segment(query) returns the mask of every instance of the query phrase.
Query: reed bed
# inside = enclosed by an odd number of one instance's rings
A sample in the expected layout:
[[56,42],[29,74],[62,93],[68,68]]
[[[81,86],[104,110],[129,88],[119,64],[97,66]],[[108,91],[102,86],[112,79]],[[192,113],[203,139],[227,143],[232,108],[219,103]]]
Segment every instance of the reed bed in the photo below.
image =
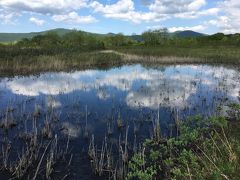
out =
[[[20,109],[22,114],[13,115],[13,111],[17,111],[15,109],[7,108],[6,113],[1,121],[2,123],[1,129],[4,131],[3,140],[0,145],[1,145],[0,162],[0,172],[5,172],[9,178],[20,179],[40,179],[38,178],[50,179],[54,176],[56,164],[60,161],[67,164],[69,163],[67,158],[70,156],[69,149],[69,139],[64,138],[55,133],[53,135],[53,118],[50,118],[53,112],[51,110],[44,121],[44,126],[41,133],[40,122],[40,118],[42,118],[42,111],[36,105],[33,113],[25,113],[24,103]],[[16,131],[14,130],[18,129],[14,136],[14,140],[11,135],[11,131]],[[31,128],[26,125],[32,124]],[[66,141],[67,143],[63,142]]]
[[118,66],[126,64],[132,64],[136,63],[145,64],[198,64],[211,63],[234,64],[240,64],[240,59],[239,48],[237,47],[197,47],[164,47],[133,46],[129,47],[120,47],[114,50],[104,50],[84,52],[76,50],[72,51],[65,49],[60,50],[56,49],[50,50],[32,49],[0,48],[0,67],[1,75],[27,74],[48,71],[68,71],[92,68],[100,68],[107,69],[114,66]]
[[123,59],[127,62],[140,63],[151,63],[174,64],[191,64],[198,63],[196,64],[208,63],[212,63],[235,64],[240,64],[240,58],[239,47],[226,46],[217,46],[213,47],[209,46],[195,47],[194,46],[188,47],[179,47],[171,46],[173,47],[163,46],[156,46],[152,47],[144,46],[133,46],[131,47],[123,47],[115,50],[125,55]]
[[[168,127],[177,132],[175,137],[171,132],[168,137],[164,136],[161,130],[160,104],[156,112],[150,112],[150,121],[128,121],[124,120],[118,108],[114,108],[112,118],[106,122],[106,135],[101,144],[97,143],[94,136],[89,130],[90,124],[89,119],[91,113],[87,105],[84,106],[82,114],[84,120],[82,126],[83,129],[82,136],[89,144],[88,149],[88,155],[92,171],[95,175],[111,179],[131,179],[138,178],[157,179],[157,177],[165,178],[198,177],[212,176],[218,173],[221,178],[228,179],[239,176],[235,173],[238,171],[239,155],[237,149],[239,142],[238,136],[231,134],[234,132],[229,132],[228,128],[234,126],[239,126],[240,110],[238,104],[231,104],[226,118],[213,116],[208,119],[199,116],[184,120],[180,120],[181,118],[177,109],[172,109],[172,115],[176,122]],[[74,154],[71,154],[69,146],[71,145],[69,135],[63,140],[55,131],[54,124],[56,124],[54,108],[49,106],[45,115],[42,110],[36,104],[34,111],[27,115],[21,114],[20,117],[25,117],[25,121],[16,121],[16,127],[21,123],[25,124],[28,120],[32,125],[30,131],[24,127],[18,135],[19,141],[23,142],[22,147],[17,149],[17,158],[13,155],[15,151],[11,140],[8,136],[8,132],[15,128],[15,126],[8,126],[12,117],[7,113],[12,113],[15,109],[8,107],[2,121],[5,125],[1,127],[4,131],[4,143],[1,144],[1,153],[0,160],[1,172],[6,171],[11,178],[25,179],[24,178],[36,179],[40,178],[51,179],[55,176],[57,165],[59,161],[65,163],[66,168],[70,167]],[[148,140],[143,141],[139,136],[139,132],[142,126],[137,125],[141,123],[145,125],[149,124],[149,131],[152,132]],[[230,167],[234,169],[230,172],[224,165],[227,161],[231,161]],[[67,170],[65,174],[63,173],[61,178],[71,177],[71,171]],[[110,140],[115,135],[119,136],[116,144]],[[44,121],[41,129],[39,122],[42,117]],[[134,141],[129,140],[129,136],[134,136]],[[209,168],[204,172],[199,170],[203,168]],[[20,108],[24,111],[24,105]],[[108,132],[111,127],[111,133]],[[130,124],[132,127],[130,132]]]
[[11,56],[4,57],[0,57],[0,66],[1,76],[10,75],[19,75],[34,74],[42,72],[51,71],[70,71],[86,69],[91,68],[103,69],[107,69],[111,67],[120,65],[121,61],[121,57],[114,53],[89,52],[84,53],[84,52],[63,53],[59,52],[58,54],[49,54],[29,55],[19,54]]

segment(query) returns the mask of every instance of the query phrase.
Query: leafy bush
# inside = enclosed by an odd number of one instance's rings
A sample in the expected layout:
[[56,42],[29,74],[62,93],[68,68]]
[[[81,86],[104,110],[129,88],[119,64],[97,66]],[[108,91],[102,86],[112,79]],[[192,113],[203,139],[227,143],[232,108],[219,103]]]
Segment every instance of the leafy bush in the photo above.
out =
[[[162,140],[160,143],[149,139],[145,141],[143,151],[137,154],[131,159],[129,167],[130,166],[128,178],[147,179],[157,179],[161,178],[172,179],[240,179],[240,134],[231,130],[233,126],[236,127],[240,127],[239,121],[236,119],[229,122],[223,117],[212,117],[208,119],[205,119],[197,115],[196,117],[190,118],[178,124],[179,136]],[[231,109],[239,109],[239,105],[231,105]]]

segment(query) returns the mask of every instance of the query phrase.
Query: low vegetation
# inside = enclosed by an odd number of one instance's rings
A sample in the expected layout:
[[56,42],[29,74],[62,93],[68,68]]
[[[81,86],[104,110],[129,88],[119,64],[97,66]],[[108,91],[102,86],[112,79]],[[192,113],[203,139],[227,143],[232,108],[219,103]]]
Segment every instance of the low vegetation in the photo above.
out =
[[[51,31],[45,34],[35,36],[30,39],[25,38],[15,43],[0,44],[0,68],[2,73],[10,72],[15,73],[20,72],[24,73],[60,70],[70,70],[73,68],[85,68],[90,66],[97,67],[101,65],[109,66],[118,64],[129,63],[189,63],[233,63],[238,64],[240,60],[240,34],[226,35],[220,33],[210,36],[184,37],[175,36],[168,33],[167,29],[161,29],[159,30],[145,32],[141,35],[137,36],[125,36],[121,34],[97,35],[79,31],[71,31],[61,36]],[[102,50],[116,50],[109,53],[102,53]]]
[[116,51],[126,54],[126,59],[131,62],[136,62],[140,63],[143,62],[147,62],[151,63],[156,62],[167,64],[182,63],[189,63],[187,64],[196,63],[219,63],[236,64],[240,64],[240,54],[239,47],[231,46],[204,46],[200,47],[194,46],[193,47],[167,46],[156,47],[139,45],[139,46],[122,47]]
[[135,154],[131,159],[129,166],[130,170],[128,174],[128,179],[159,179],[160,176],[163,179],[239,179],[240,155],[240,141],[239,139],[240,135],[238,129],[240,126],[240,109],[239,105],[233,104],[229,108],[227,117],[219,116],[215,116],[205,119],[200,116],[193,117],[186,120],[176,120],[176,127],[177,133],[175,137],[163,138],[160,139],[156,138],[146,140],[141,151]]
[[143,41],[139,43],[135,43],[134,45],[130,45],[118,47],[115,49],[120,52],[132,55],[138,55],[142,61],[151,61],[151,60],[160,62],[165,63],[226,63],[231,63],[239,64],[240,55],[239,51],[240,47],[240,34],[226,35],[219,33],[209,36],[185,37],[181,37],[173,36],[169,35],[167,29],[159,29],[161,30],[148,31],[143,33],[142,36]]
[[120,64],[121,56],[114,53],[89,52],[82,52],[80,53],[76,52],[71,53],[61,53],[48,55],[46,54],[41,54],[34,56],[22,55],[18,55],[10,59],[6,59],[1,61],[0,66],[1,76],[8,75],[14,75],[19,74],[23,75],[48,71],[68,71],[79,70],[89,68],[96,68],[105,69],[109,67],[115,66]]

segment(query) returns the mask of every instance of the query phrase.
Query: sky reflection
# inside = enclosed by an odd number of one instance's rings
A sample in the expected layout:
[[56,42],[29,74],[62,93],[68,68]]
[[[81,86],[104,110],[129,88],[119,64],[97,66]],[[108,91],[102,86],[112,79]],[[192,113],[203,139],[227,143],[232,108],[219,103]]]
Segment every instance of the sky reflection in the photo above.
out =
[[[45,73],[38,76],[21,77],[17,77],[10,79],[7,78],[1,79],[0,88],[1,96],[10,96],[15,95],[31,97],[52,95],[53,96],[57,96],[60,94],[68,94],[76,92],[81,93],[91,92],[102,101],[111,98],[116,98],[120,92],[125,93],[125,97],[124,97],[126,105],[132,108],[145,107],[155,109],[157,108],[159,103],[162,106],[183,108],[189,105],[189,98],[196,96],[203,98],[207,98],[209,92],[214,93],[216,96],[220,94],[225,96],[235,101],[239,95],[240,87],[239,72],[235,70],[223,67],[187,65],[162,67],[157,69],[153,69],[145,68],[139,65],[133,66],[125,66],[121,68],[115,68],[108,71],[104,71],[92,70],[69,73],[62,72],[58,73]],[[59,102],[56,102],[52,105],[58,107],[63,103]],[[10,91],[7,93],[3,92]]]

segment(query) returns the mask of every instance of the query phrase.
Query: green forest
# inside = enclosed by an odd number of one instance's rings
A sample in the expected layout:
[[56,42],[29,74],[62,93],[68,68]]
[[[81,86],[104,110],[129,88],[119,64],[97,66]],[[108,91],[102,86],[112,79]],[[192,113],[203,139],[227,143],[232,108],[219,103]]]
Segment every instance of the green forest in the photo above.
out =
[[126,46],[135,46],[139,45],[150,46],[179,46],[183,47],[194,46],[223,46],[227,45],[236,46],[240,46],[240,34],[232,34],[226,35],[222,33],[219,33],[211,35],[198,34],[196,35],[180,35],[176,33],[169,33],[167,28],[156,30],[149,30],[144,32],[140,35],[136,35],[126,36],[121,33],[117,34],[110,33],[104,35],[89,33],[82,31],[74,30],[68,31],[65,33],[60,33],[56,30],[57,31],[49,31],[43,34],[33,36],[32,38],[22,38],[22,39],[12,43],[8,43],[7,45],[14,45],[15,47],[42,48],[62,48],[60,47],[69,48],[74,48],[83,50],[96,50],[106,48]]

